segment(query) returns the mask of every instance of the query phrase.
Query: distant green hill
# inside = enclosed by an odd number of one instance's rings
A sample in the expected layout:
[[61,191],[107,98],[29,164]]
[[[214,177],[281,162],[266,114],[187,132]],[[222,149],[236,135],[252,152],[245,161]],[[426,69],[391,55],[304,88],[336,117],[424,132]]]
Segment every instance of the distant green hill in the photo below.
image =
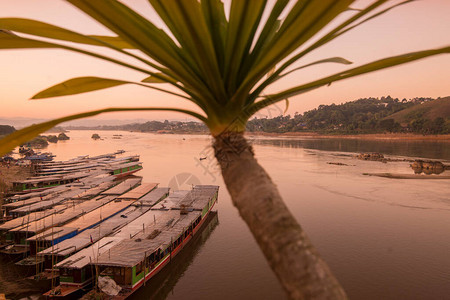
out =
[[396,132],[411,132],[423,134],[450,134],[450,97],[435,99],[429,98],[399,99],[388,96],[379,98],[365,98],[341,104],[321,105],[317,108],[306,112],[302,115],[297,113],[293,118],[289,116],[281,116],[270,119],[251,119],[247,125],[247,131],[258,131],[280,133],[296,131],[310,131],[331,134],[350,134]]
[[[436,99],[428,98],[399,99],[387,96],[379,98],[364,98],[340,104],[321,105],[314,109],[300,114],[281,116],[270,118],[253,118],[247,123],[246,130],[252,132],[285,133],[290,132],[316,132],[328,134],[355,134],[397,132],[428,134],[450,134],[450,97]],[[154,121],[122,125],[87,127],[65,127],[70,129],[119,130],[146,132],[171,133],[207,133],[207,129],[204,124],[197,122],[166,121],[162,122]]]
[[397,122],[401,124],[408,124],[413,121],[419,119],[425,119],[433,121],[438,118],[442,118],[446,120],[450,119],[450,95],[449,97],[441,98],[426,102],[418,104],[395,113],[386,117],[386,119],[393,119]]

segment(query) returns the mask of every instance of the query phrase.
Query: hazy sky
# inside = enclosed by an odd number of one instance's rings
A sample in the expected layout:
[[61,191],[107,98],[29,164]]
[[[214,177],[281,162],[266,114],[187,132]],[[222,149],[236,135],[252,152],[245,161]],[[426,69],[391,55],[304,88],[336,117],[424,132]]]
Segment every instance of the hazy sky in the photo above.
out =
[[[74,77],[85,76],[95,76],[140,81],[145,75],[97,59],[66,51],[46,49],[42,50],[0,50],[1,67],[0,78],[0,117],[22,117],[53,118],[79,112],[109,107],[126,106],[181,106],[187,108],[194,108],[188,102],[145,88],[129,85],[83,94],[72,96],[30,101],[28,99],[38,92],[52,85]],[[398,8],[354,30],[304,58],[302,64],[329,57],[340,56],[354,62],[352,67],[374,60],[413,51],[435,48],[450,45],[450,0],[421,0]],[[400,98],[450,96],[450,55],[440,55],[434,57],[336,83],[291,99],[288,114],[301,113],[322,104],[341,103],[364,97],[379,97],[389,95]],[[87,17],[69,4],[58,0],[0,0],[0,17],[15,17],[30,18],[67,28],[87,34],[110,34],[107,30]],[[344,70],[347,66],[329,64],[308,68],[295,73],[267,92],[276,91]],[[160,119],[185,119],[185,115],[157,112],[145,113],[118,113],[103,115],[103,119],[130,119],[137,118]],[[129,0],[124,2],[152,20],[156,19],[154,13],[145,0]],[[278,107],[261,113],[273,116],[284,112],[284,103]],[[358,7],[370,1],[362,1],[353,6]]]

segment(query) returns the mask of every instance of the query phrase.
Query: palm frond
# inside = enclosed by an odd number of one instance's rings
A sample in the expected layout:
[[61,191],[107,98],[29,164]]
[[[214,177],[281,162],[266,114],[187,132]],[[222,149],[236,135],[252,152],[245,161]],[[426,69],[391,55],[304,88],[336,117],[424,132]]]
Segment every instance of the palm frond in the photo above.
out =
[[[77,77],[79,78],[74,78],[55,85],[40,92],[32,97],[31,99],[40,99],[63,96],[71,95],[89,92],[113,87],[126,84],[133,84],[167,93],[172,95],[186,99],[192,101],[198,105],[195,100],[180,94],[175,93],[167,90],[156,87],[138,83],[134,82],[106,78],[94,77]],[[152,81],[148,80],[143,82],[155,83],[155,78],[161,82],[167,83],[167,81],[163,81],[155,77],[150,77],[154,79]]]
[[16,147],[28,141],[61,123],[77,119],[95,116],[100,114],[109,112],[142,111],[170,111],[184,113],[196,118],[203,122],[207,121],[205,117],[195,112],[189,110],[174,108],[162,108],[139,107],[135,108],[110,108],[98,110],[77,114],[67,116],[38,124],[32,125],[17,131],[1,139],[0,140],[0,157],[11,151]]
[[263,108],[271,105],[290,97],[301,94],[332,83],[349,78],[383,69],[410,62],[439,54],[450,53],[450,46],[431,50],[420,51],[382,59],[329,76],[304,84],[294,87],[278,93],[266,96],[260,101],[249,105],[245,111],[253,113]]

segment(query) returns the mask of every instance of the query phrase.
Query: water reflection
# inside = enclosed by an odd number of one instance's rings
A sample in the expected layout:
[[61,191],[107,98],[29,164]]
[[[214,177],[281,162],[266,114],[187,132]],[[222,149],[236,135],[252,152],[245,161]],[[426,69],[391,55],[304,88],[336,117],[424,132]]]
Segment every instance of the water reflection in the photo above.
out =
[[[450,186],[448,180],[406,180],[364,176],[363,172],[388,173],[413,173],[410,164],[417,158],[424,157],[423,161],[435,159],[449,165],[450,142],[396,141],[368,141],[340,139],[270,138],[264,137],[253,141],[257,158],[278,186],[286,204],[301,224],[344,287],[351,299],[377,300],[416,299],[446,299],[450,293],[450,257],[448,253],[450,242],[448,235],[450,231]],[[174,177],[181,183],[190,182],[184,173],[192,174],[203,184],[213,184],[221,186],[217,208],[220,212],[220,223],[205,243],[199,241],[200,246],[188,247],[174,258],[178,261],[148,282],[148,286],[134,298],[179,299],[283,299],[284,294],[247,227],[233,206],[219,172],[210,175],[199,164],[199,158],[211,142],[209,136],[160,135],[154,134],[122,132],[122,139],[112,139],[117,132],[99,132],[104,140],[92,141],[92,131],[71,131],[69,140],[50,145],[48,149],[60,159],[69,159],[83,154],[98,155],[124,149],[129,154],[140,154],[145,168],[137,174],[144,177],[144,182],[160,182],[161,186],[167,186]],[[354,159],[355,152],[381,152],[390,159],[387,163]],[[8,269],[2,265],[0,269],[0,293],[9,282],[2,282]],[[208,158],[213,164],[213,156],[208,154]],[[410,157],[391,157],[396,155],[402,155]]]
[[275,146],[285,148],[297,148],[314,149],[328,151],[351,152],[377,152],[390,155],[430,158],[450,160],[450,141],[435,141],[413,140],[371,140],[353,139],[335,138],[327,139],[305,138],[297,138],[293,139],[289,138],[282,139],[276,138],[253,138],[252,141],[254,145],[271,146]]

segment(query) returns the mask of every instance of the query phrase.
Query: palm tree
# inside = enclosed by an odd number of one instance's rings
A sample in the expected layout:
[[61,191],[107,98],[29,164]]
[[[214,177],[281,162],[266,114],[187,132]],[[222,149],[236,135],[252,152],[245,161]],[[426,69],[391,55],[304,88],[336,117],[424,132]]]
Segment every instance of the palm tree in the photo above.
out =
[[[18,131],[3,139],[0,150],[7,151],[59,123],[111,111],[140,110],[165,110],[182,112],[200,120],[207,125],[213,137],[213,148],[233,203],[248,226],[271,267],[289,297],[295,299],[323,298],[332,299],[345,299],[345,293],[284,203],[276,187],[269,176],[257,162],[252,149],[243,135],[247,121],[255,112],[296,95],[351,77],[430,56],[450,52],[450,47],[411,53],[379,60],[265,96],[264,91],[288,74],[315,64],[328,63],[351,64],[348,60],[338,57],[327,58],[302,66],[297,66],[304,56],[360,25],[398,5],[382,6],[388,0],[378,0],[362,9],[351,9],[352,0],[305,0],[289,5],[289,0],[278,0],[270,7],[267,0],[231,1],[228,15],[221,0],[148,0],[167,27],[162,31],[150,21],[120,2],[111,0],[67,0],[73,5],[113,32],[117,36],[90,36],[34,20],[11,18],[0,19],[0,49],[31,48],[60,48],[96,57],[145,74],[142,83],[95,77],[83,77],[71,79],[36,94],[33,99],[77,94],[127,84],[134,84],[168,93],[194,103],[200,112],[176,108],[112,108],[73,115],[32,126]],[[37,39],[32,36],[108,48],[130,57],[125,61],[54,41]],[[348,17],[323,34],[317,36],[325,26],[341,15]],[[162,83],[172,86],[171,90],[155,86]],[[268,18],[263,18],[264,10],[268,10]]]

